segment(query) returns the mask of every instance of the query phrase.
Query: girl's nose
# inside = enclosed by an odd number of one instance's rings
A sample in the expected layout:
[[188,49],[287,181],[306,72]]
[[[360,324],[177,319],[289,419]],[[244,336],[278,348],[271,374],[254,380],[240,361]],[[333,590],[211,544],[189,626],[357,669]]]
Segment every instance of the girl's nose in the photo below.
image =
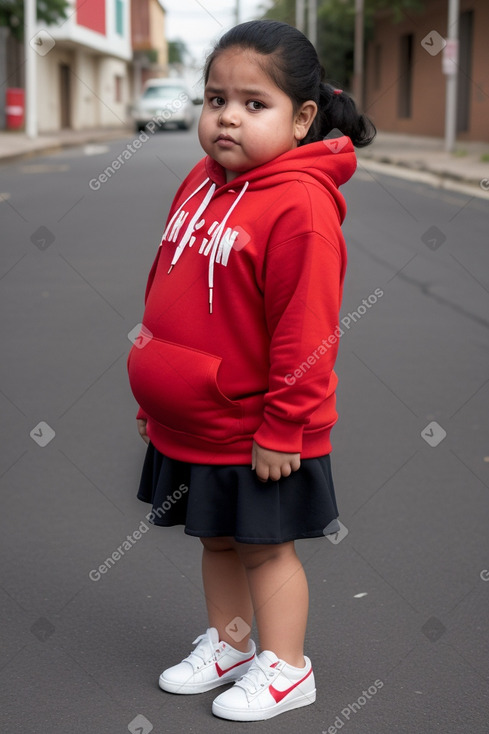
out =
[[234,105],[227,105],[222,111],[219,117],[219,124],[226,126],[235,126],[239,125],[240,120],[238,111]]

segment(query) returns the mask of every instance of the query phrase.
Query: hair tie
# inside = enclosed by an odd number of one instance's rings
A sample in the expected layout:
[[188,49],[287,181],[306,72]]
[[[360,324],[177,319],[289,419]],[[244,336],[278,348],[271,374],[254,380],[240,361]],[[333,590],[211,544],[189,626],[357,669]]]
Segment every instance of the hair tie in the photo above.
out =
[[333,92],[334,94],[338,95],[342,93],[344,91],[340,89],[334,89]]

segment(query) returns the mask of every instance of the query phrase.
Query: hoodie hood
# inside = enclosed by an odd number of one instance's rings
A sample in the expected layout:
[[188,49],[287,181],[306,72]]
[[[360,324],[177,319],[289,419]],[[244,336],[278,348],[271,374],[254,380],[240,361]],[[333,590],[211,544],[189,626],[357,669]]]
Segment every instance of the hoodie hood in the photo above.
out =
[[[350,179],[356,168],[356,157],[350,138],[343,136],[297,147],[266,163],[242,173],[229,182],[226,181],[226,170],[209,156],[202,160],[206,177],[185,199],[171,217],[164,232],[161,244],[167,241],[175,242],[179,238],[168,273],[172,271],[187,246],[191,247],[195,239],[194,235],[209,205],[214,198],[225,193],[233,193],[235,198],[220,222],[216,222],[209,240],[205,240],[205,254],[209,256],[208,275],[209,301],[209,313],[213,311],[214,271],[216,262],[226,264],[239,232],[227,226],[227,221],[248,191],[256,192],[272,188],[276,185],[307,178],[327,190],[337,207],[340,223],[345,218],[346,204],[337,188]],[[180,230],[188,217],[187,204],[198,194],[203,197],[180,237]]]
[[314,178],[327,189],[332,190],[347,182],[356,170],[356,157],[353,145],[348,137],[344,136],[297,147],[266,163],[242,173],[227,184],[225,171],[222,166],[208,156],[205,160],[205,166],[207,174],[217,187],[224,186],[231,188],[236,188],[246,182],[254,190],[271,187],[274,178],[279,177],[280,182],[297,179],[298,174],[307,173]]

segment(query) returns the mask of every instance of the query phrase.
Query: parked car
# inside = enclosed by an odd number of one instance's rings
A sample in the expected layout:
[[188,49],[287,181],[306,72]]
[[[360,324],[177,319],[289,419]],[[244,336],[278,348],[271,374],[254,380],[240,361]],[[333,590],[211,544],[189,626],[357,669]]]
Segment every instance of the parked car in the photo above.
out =
[[164,79],[151,79],[146,82],[141,97],[133,108],[132,113],[136,130],[141,131],[152,121],[160,127],[171,126],[176,126],[182,129],[190,129],[195,119],[195,111],[190,92],[182,80],[171,78]]

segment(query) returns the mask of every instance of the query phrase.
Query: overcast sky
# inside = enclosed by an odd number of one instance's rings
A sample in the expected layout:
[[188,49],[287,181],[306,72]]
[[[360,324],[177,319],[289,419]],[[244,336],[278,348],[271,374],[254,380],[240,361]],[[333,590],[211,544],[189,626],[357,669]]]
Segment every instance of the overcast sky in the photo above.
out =
[[[162,4],[167,13],[167,38],[171,40],[181,39],[185,42],[198,63],[202,64],[207,53],[218,36],[235,24],[235,0],[162,0]],[[240,0],[240,22],[261,16],[260,9],[271,5],[270,0]]]

